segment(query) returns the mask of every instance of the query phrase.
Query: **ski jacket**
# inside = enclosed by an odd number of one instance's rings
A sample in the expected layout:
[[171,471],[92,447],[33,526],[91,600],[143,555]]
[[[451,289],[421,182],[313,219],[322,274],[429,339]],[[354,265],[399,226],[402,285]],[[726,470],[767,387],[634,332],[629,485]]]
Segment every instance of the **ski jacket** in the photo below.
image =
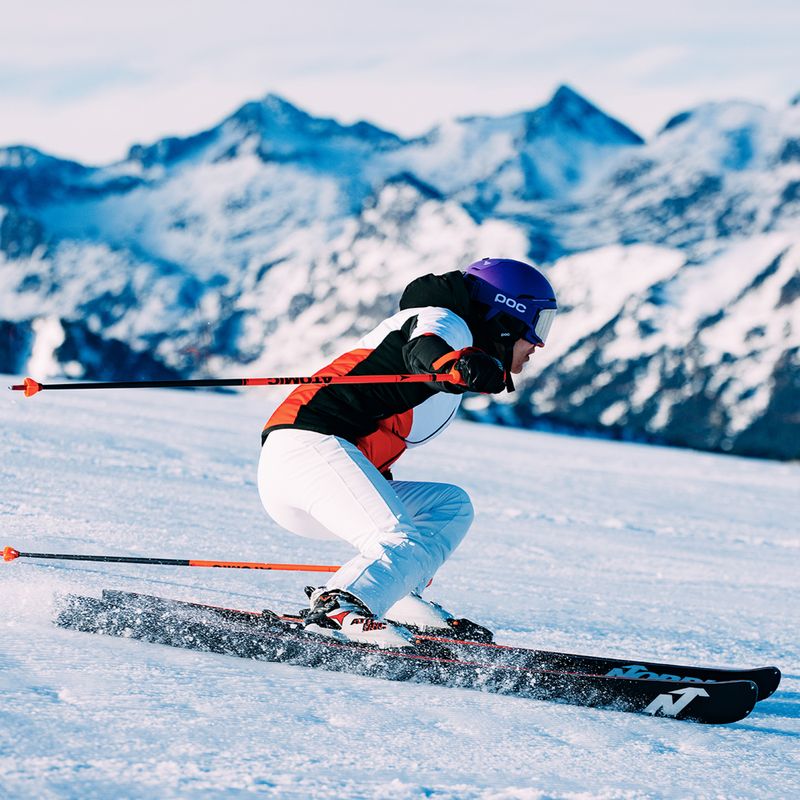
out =
[[[272,431],[283,428],[297,428],[341,437],[355,444],[381,472],[386,473],[407,447],[415,447],[429,441],[444,430],[456,416],[464,387],[450,383],[416,383],[412,384],[394,384],[303,386],[293,390],[267,421],[262,434],[262,443]],[[455,271],[438,276],[429,274],[410,283],[400,299],[400,311],[382,322],[359,341],[354,349],[343,354],[321,369],[317,374],[358,375],[446,372],[464,349],[473,346],[479,327],[462,273]]]

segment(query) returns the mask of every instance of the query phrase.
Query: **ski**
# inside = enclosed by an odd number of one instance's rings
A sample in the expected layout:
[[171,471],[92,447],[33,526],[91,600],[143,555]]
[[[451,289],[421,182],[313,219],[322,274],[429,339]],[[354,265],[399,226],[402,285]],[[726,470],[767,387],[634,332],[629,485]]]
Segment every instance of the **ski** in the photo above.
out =
[[[484,638],[473,638],[469,635],[476,627],[481,635],[486,629],[467,620],[451,619],[453,633],[449,635],[434,635],[413,629],[419,641],[431,641],[446,645],[461,657],[491,660],[495,663],[538,669],[581,672],[601,675],[649,680],[680,681],[690,683],[709,683],[736,680],[749,680],[757,685],[759,701],[766,699],[778,689],[782,675],[776,666],[749,668],[714,667],[679,664],[641,659],[630,659],[559,652],[498,644]],[[296,615],[282,615],[281,620],[302,624],[302,614]]]
[[303,631],[299,625],[270,612],[254,614],[124,592],[104,591],[102,598],[68,595],[62,599],[55,624],[68,629],[134,639],[170,646],[378,678],[455,687],[696,722],[722,724],[741,720],[753,710],[759,690],[751,680],[737,680],[703,684],[669,680],[649,680],[529,667],[460,657],[447,643],[422,639],[411,650],[383,650],[367,645],[341,641]]
[[[418,634],[418,644],[443,645],[454,655],[465,660],[484,661],[522,668],[583,673],[606,676],[691,683],[700,683],[745,680],[757,684],[759,701],[773,695],[782,679],[780,670],[773,666],[744,669],[683,665],[640,659],[628,659],[575,654],[526,648],[468,640],[458,637],[458,620],[454,620],[453,637]],[[263,625],[276,615],[271,611],[257,612],[244,611],[192,603],[190,607],[210,609],[226,619],[256,626]],[[120,602],[148,596],[132,593],[106,590],[103,597]],[[301,615],[279,615],[281,620],[289,624],[302,625]]]

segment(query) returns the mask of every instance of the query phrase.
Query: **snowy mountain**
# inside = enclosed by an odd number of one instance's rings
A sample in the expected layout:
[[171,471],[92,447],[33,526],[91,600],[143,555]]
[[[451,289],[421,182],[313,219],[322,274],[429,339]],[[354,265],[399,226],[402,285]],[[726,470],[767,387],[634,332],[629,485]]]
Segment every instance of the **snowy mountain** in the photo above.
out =
[[275,95],[247,104],[215,127],[192,136],[132,147],[125,161],[103,167],[86,167],[19,146],[0,150],[0,370],[93,378],[286,372],[315,369],[393,308],[399,290],[416,275],[453,269],[489,253],[543,261],[565,307],[549,342],[519,393],[486,408],[478,397],[469,412],[478,417],[564,426],[735,452],[786,458],[800,457],[796,398],[800,379],[800,105],[772,111],[740,102],[711,104],[679,114],[649,143],[567,87],[561,87],[544,107],[503,117],[470,117],[442,125],[411,141],[363,122],[349,126],[311,116]]
[[800,292],[800,240],[790,233],[773,233],[741,240],[700,264],[693,263],[680,251],[642,245],[614,246],[561,259],[550,273],[567,307],[559,322],[559,338],[541,352],[541,378],[523,391],[531,418],[542,417],[566,426],[611,430],[622,436],[643,433],[658,441],[724,451],[790,458],[798,456],[798,392],[800,388],[800,336],[797,329]]
[[591,183],[596,174],[608,170],[618,156],[643,143],[637,134],[605,114],[572,90],[562,86],[545,107],[500,118],[474,117],[457,120],[439,127],[394,154],[393,163],[421,178],[445,195],[459,200],[477,216],[519,216],[536,209],[536,201],[555,200],[566,197],[577,187]]

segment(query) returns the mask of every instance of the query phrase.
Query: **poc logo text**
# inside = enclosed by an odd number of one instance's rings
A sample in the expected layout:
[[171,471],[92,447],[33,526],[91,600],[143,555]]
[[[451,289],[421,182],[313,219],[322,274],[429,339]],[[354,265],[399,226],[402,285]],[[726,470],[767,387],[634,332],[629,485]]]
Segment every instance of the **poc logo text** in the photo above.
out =
[[493,302],[499,302],[522,313],[526,313],[526,306],[523,304],[518,302],[512,298],[507,297],[501,293],[497,293]]

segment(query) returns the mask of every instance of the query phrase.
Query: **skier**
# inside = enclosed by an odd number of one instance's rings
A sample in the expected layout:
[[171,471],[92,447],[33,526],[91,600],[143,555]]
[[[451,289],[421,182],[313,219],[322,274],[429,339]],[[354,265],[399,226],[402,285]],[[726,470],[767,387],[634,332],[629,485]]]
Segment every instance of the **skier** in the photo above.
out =
[[461,271],[426,275],[411,282],[400,297],[399,311],[362,338],[356,348],[336,358],[317,374],[352,375],[458,372],[462,382],[317,386],[300,386],[271,415],[264,428],[258,474],[259,495],[267,512],[280,526],[305,537],[343,539],[359,551],[322,587],[308,591],[311,607],[305,619],[306,630],[386,647],[409,646],[413,630],[451,632],[461,622],[477,637],[491,633],[467,621],[457,621],[439,605],[422,600],[421,592],[468,532],[474,513],[465,490],[450,484],[393,480],[390,469],[406,448],[422,445],[442,432],[455,417],[463,392],[497,393],[514,390],[511,374],[519,374],[535,348],[543,346],[557,310],[554,290],[539,270],[527,263],[508,259],[486,258]]

